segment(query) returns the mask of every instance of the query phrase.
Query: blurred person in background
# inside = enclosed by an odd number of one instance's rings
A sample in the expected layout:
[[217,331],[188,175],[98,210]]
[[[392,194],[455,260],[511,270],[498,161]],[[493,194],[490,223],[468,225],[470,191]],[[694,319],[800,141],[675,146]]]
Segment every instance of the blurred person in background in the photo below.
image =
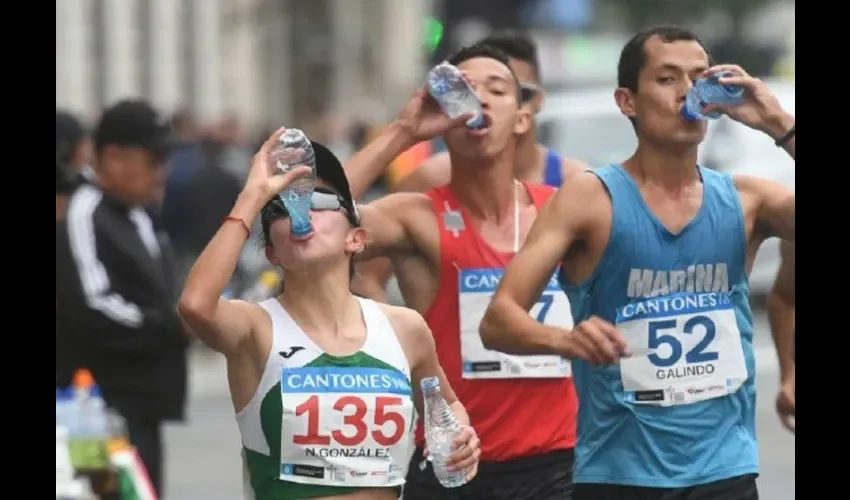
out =
[[768,317],[778,357],[781,381],[780,389],[776,399],[776,408],[782,423],[789,431],[795,432],[795,312],[796,305],[795,288],[795,244],[787,241],[780,241],[780,266],[776,279],[768,297]]
[[70,198],[64,225],[68,246],[57,250],[57,386],[66,387],[76,368],[89,368],[100,388],[107,405],[115,409],[126,419],[129,439],[136,448],[156,490],[162,495],[163,477],[163,447],[161,430],[163,421],[183,419],[186,394],[186,333],[176,311],[176,284],[167,241],[159,239],[147,209],[161,203],[166,179],[165,160],[171,147],[170,128],[147,102],[137,100],[118,102],[104,112],[94,134],[96,161],[93,175],[87,177]]
[[174,143],[167,161],[168,170],[164,198],[160,213],[162,225],[172,241],[177,259],[179,271],[187,271],[197,253],[192,252],[198,249],[192,238],[197,213],[192,195],[194,183],[204,168],[204,160],[199,139],[200,130],[194,116],[189,110],[181,109],[174,113],[171,119]]
[[67,199],[78,181],[78,177],[86,166],[90,164],[91,158],[91,142],[86,129],[78,119],[68,112],[57,110],[56,115],[56,173],[57,177],[56,194],[56,216],[58,221],[64,214]]
[[56,148],[57,162],[59,162],[73,174],[79,173],[86,166],[91,165],[92,155],[92,144],[87,130],[77,118],[68,112],[57,110],[56,115]]
[[244,184],[248,174],[248,167],[251,161],[253,151],[250,149],[248,141],[246,141],[241,122],[235,114],[228,114],[215,125],[215,134],[218,141],[222,146],[220,162],[223,170],[231,174],[237,181],[240,186]]
[[[278,195],[297,176],[311,173],[304,167],[281,176],[274,174],[268,158],[284,129],[270,136],[253,161],[245,187],[218,231],[193,267],[180,300],[180,312],[205,343],[226,356],[230,390],[243,445],[244,497],[259,500],[277,500],[301,498],[340,498],[368,500],[394,500],[399,498],[415,405],[422,415],[421,379],[432,376],[439,377],[443,394],[461,423],[468,425],[456,440],[459,448],[448,461],[472,477],[477,464],[478,441],[437,360],[432,336],[421,316],[411,310],[357,298],[349,290],[354,255],[362,250],[366,239],[342,165],[329,149],[314,142],[317,180],[310,216],[315,231],[308,240],[295,241],[291,239],[289,216]],[[265,254],[271,264],[285,269],[285,282],[279,295],[257,304],[222,298],[255,219],[260,219]],[[333,387],[328,400],[328,392],[314,385],[315,370],[347,377],[396,381],[406,390],[390,394],[378,383],[364,394],[356,389]],[[348,437],[350,427],[362,430],[362,436]],[[347,451],[368,451],[369,457],[348,455]],[[320,401],[313,410],[303,410],[311,400]],[[352,405],[357,411],[353,416],[345,409]],[[324,474],[333,465],[337,473]],[[319,436],[320,431],[336,438]]]
[[65,209],[67,205],[67,200],[75,186],[75,181],[73,177],[64,166],[57,164],[56,169],[56,220],[57,222],[63,218],[65,213]]
[[[561,156],[538,142],[536,122],[532,122],[530,129],[518,137],[515,174],[518,179],[530,182],[558,187],[571,176],[590,167],[578,160]],[[520,81],[522,105],[535,116],[542,108],[545,97],[541,82],[540,66],[536,44],[527,34],[515,31],[501,31],[481,39],[478,43],[493,46],[508,55],[511,67]],[[451,162],[449,153],[445,151],[436,154],[423,162],[395,184],[394,191],[422,192],[448,183],[451,178]],[[391,262],[387,259],[373,259],[360,266],[354,286],[358,293],[379,300],[386,300],[386,285],[393,271]]]
[[[761,178],[723,174],[698,165],[697,157],[708,127],[707,120],[686,120],[680,111],[696,79],[718,75],[720,84],[742,86],[745,98],[737,106],[706,106],[768,136],[795,159],[795,118],[784,110],[767,85],[736,65],[713,65],[704,45],[693,32],[674,26],[661,26],[636,33],[621,50],[615,99],[622,114],[632,122],[638,141],[636,152],[623,162],[580,173],[563,186],[535,221],[527,240],[506,271],[481,323],[481,338],[495,350],[520,353],[533,349],[571,359],[579,398],[574,500],[758,499],[759,452],[756,434],[755,366],[748,272],[763,241],[771,236],[795,241],[795,194],[781,184]],[[536,321],[528,313],[555,272],[576,313],[576,328],[553,328]]]
[[[422,467],[424,440],[420,424],[404,490],[405,500],[455,499],[468,498],[495,500],[564,500],[570,498],[577,404],[568,362],[559,357],[502,356],[481,343],[478,326],[502,271],[522,244],[537,214],[556,190],[551,187],[515,179],[517,141],[532,125],[532,110],[522,105],[520,81],[511,69],[508,55],[491,46],[480,44],[460,50],[448,60],[465,73],[481,103],[486,127],[475,131],[464,126],[467,115],[450,120],[423,88],[419,90],[393,123],[345,165],[353,193],[359,197],[384,172],[392,159],[415,144],[442,135],[448,147],[453,167],[450,183],[422,193],[398,192],[358,207],[370,238],[362,258],[381,256],[392,259],[406,305],[422,313],[433,333],[441,365],[481,437],[482,455],[478,477],[463,486],[449,490],[441,487],[432,470]],[[568,299],[562,291],[547,289],[534,316],[548,325],[572,326]]]

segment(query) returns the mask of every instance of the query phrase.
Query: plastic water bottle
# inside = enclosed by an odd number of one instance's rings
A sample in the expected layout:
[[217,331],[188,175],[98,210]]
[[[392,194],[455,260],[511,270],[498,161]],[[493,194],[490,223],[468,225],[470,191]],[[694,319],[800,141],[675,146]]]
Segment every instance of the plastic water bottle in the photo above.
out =
[[467,121],[466,126],[471,129],[485,128],[485,122],[480,101],[472,89],[463,77],[460,70],[447,62],[443,62],[431,69],[427,75],[427,86],[429,94],[438,102],[442,110],[451,118],[456,118],[467,113],[474,113],[474,116]]
[[702,120],[715,119],[721,116],[720,112],[704,113],[702,108],[711,104],[734,105],[740,104],[744,98],[744,89],[739,86],[720,84],[719,79],[733,74],[729,72],[721,72],[706,78],[697,80],[687,94],[686,101],[681,110],[683,117],[689,120]]
[[72,392],[73,396],[72,402],[71,421],[69,428],[69,445],[72,463],[75,469],[79,471],[96,471],[106,469],[108,465],[107,444],[109,430],[104,400],[100,397],[100,392],[89,371],[80,369],[75,373]]
[[277,146],[271,153],[271,162],[276,168],[276,173],[282,175],[299,166],[309,166],[312,170],[312,175],[304,175],[296,179],[284,190],[279,195],[289,214],[291,225],[291,236],[296,239],[303,239],[312,233],[313,229],[310,220],[311,199],[315,188],[316,170],[314,150],[307,137],[300,129],[287,129],[281,137]]
[[462,429],[454,414],[440,392],[440,383],[438,377],[428,377],[421,380],[420,385],[423,393],[424,405],[424,413],[423,417],[425,437],[429,453],[429,458],[436,476],[441,485],[447,488],[459,487],[467,482],[464,471],[449,471],[446,467],[446,460],[452,452],[452,441]]
[[71,462],[70,453],[68,445],[68,428],[62,425],[56,425],[56,477],[57,497],[66,485],[74,480],[74,470]]
[[71,426],[74,408],[74,404],[71,392],[65,389],[56,388],[56,426],[63,426],[67,428]]

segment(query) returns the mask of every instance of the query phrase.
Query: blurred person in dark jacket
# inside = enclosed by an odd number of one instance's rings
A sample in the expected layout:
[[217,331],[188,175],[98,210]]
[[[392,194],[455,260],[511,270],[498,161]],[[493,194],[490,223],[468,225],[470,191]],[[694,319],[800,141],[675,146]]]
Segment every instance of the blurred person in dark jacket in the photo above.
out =
[[67,385],[74,370],[83,366],[91,370],[108,405],[126,417],[129,437],[139,454],[157,491],[162,493],[163,475],[162,422],[183,419],[186,394],[186,358],[187,336],[175,310],[177,289],[167,239],[158,233],[147,209],[161,203],[166,173],[164,163],[170,148],[170,126],[162,122],[154,109],[144,101],[122,101],[105,111],[94,133],[96,167],[75,190],[69,201],[62,232],[57,226],[57,386]]

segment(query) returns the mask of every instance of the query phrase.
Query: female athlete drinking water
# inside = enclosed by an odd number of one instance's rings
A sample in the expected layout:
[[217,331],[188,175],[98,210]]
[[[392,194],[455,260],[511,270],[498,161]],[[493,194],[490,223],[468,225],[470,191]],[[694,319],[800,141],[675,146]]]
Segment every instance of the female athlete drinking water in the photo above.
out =
[[[449,385],[437,360],[432,334],[419,314],[409,309],[380,304],[354,296],[349,291],[352,256],[363,248],[365,238],[342,166],[330,151],[314,142],[318,181],[312,200],[311,220],[315,233],[305,241],[291,241],[288,214],[277,196],[296,176],[309,172],[304,166],[285,175],[272,175],[267,156],[281,134],[281,130],[268,139],[254,159],[245,188],[222,226],[200,256],[189,274],[179,305],[181,315],[201,340],[226,356],[231,395],[242,440],[246,499],[265,500],[324,498],[355,500],[396,500],[405,478],[414,404],[422,415],[419,381],[425,376],[439,376],[443,393],[462,422],[468,424],[468,416]],[[284,269],[285,281],[281,296],[256,304],[220,298],[232,274],[253,221],[260,214],[266,255],[271,263]],[[458,436],[451,463],[471,477],[476,474],[480,444],[470,426]]]

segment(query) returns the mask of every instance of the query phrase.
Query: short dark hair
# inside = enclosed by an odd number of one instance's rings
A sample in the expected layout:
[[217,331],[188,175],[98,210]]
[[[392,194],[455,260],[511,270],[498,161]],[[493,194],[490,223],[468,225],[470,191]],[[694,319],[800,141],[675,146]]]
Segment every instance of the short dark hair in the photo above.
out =
[[[646,56],[645,45],[649,39],[656,37],[665,43],[671,43],[679,41],[695,41],[708,52],[703,43],[696,34],[687,29],[671,25],[666,25],[646,29],[636,34],[626,43],[621,52],[617,69],[618,87],[628,89],[635,93],[638,89],[639,75],[646,63]],[[636,127],[636,119],[629,117],[630,122]]]
[[649,28],[638,33],[631,38],[622,49],[617,68],[618,80],[618,87],[626,88],[632,91],[637,91],[640,71],[646,63],[645,45],[649,39],[656,37],[665,43],[671,43],[679,41],[696,41],[705,49],[703,42],[692,31],[676,26],[669,25]]
[[461,48],[448,58],[447,62],[455,66],[459,65],[466,61],[476,58],[488,58],[493,59],[503,64],[509,71],[515,83],[517,102],[521,102],[521,90],[519,80],[510,65],[508,55],[500,49],[483,43],[477,43],[470,46]]
[[536,79],[540,81],[540,66],[536,44],[528,34],[517,30],[506,30],[493,33],[478,42],[499,49],[513,59],[525,62],[530,65],[534,73]]
[[56,114],[56,157],[58,168],[68,168],[73,160],[75,154],[81,142],[88,136],[88,132],[83,124],[72,114],[66,111],[57,109]]
[[94,136],[95,150],[99,156],[107,146],[132,147],[139,147],[150,151],[158,157],[163,159],[167,157],[173,144],[170,124],[161,118],[157,111],[146,101],[139,99],[131,99],[118,102],[104,111],[95,129]]

